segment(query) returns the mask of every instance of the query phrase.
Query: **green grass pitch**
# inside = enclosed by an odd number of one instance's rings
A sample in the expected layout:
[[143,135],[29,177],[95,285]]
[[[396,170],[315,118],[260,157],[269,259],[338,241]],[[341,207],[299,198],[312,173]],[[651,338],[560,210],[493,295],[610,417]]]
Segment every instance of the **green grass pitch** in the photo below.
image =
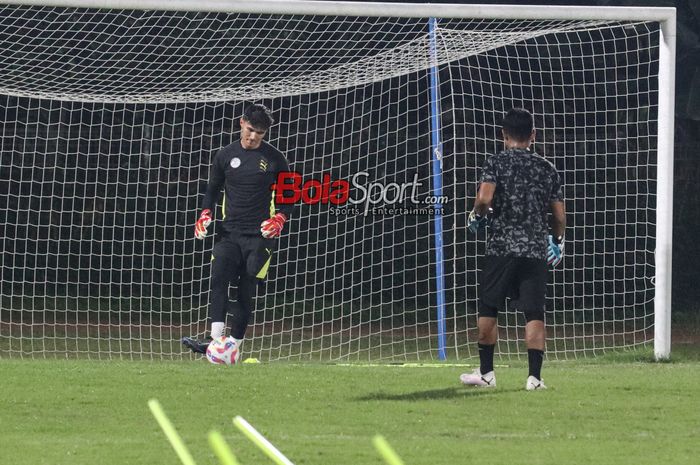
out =
[[697,464],[700,432],[700,362],[692,359],[671,363],[638,362],[632,357],[612,360],[547,362],[542,375],[551,389],[543,392],[527,392],[523,389],[527,372],[525,364],[517,361],[497,370],[498,388],[484,391],[459,386],[458,375],[469,368],[445,367],[352,366],[274,363],[221,368],[204,362],[125,362],[0,360],[0,455],[2,463],[15,465],[142,464],[180,464],[177,457],[148,408],[147,400],[157,398],[199,465],[220,463],[208,445],[207,434],[212,428],[220,431],[242,465],[273,463],[232,426],[235,414],[244,417],[297,465],[383,464],[372,444],[372,436],[381,433],[408,465],[470,464],[492,465],[543,464]]

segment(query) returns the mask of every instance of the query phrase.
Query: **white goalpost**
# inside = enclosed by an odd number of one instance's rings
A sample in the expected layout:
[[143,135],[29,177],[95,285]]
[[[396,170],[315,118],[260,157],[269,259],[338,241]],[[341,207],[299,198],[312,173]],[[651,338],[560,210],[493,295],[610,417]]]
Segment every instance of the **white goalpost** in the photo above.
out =
[[[671,347],[671,281],[675,51],[675,8],[657,8],[419,4],[305,1],[143,0],[0,1],[0,112],[4,115],[0,157],[0,358],[66,358],[179,359],[192,357],[178,343],[182,336],[202,336],[208,328],[210,253],[217,235],[196,242],[192,230],[217,150],[238,138],[237,121],[247,103],[264,103],[277,119],[267,139],[282,151],[304,181],[343,180],[377,187],[410,185],[418,202],[362,204],[298,203],[275,252],[268,279],[260,288],[243,353],[262,360],[380,361],[453,360],[475,356],[478,273],[485,237],[467,234],[466,223],[483,160],[500,149],[500,118],[510,107],[523,106],[534,113],[538,137],[534,149],[555,164],[562,177],[568,213],[567,246],[564,263],[550,273],[547,304],[548,358],[575,358],[652,345],[657,359],[669,358]],[[523,321],[508,301],[503,312],[497,353],[507,358],[523,353]],[[355,199],[361,192],[353,183],[350,195]]]

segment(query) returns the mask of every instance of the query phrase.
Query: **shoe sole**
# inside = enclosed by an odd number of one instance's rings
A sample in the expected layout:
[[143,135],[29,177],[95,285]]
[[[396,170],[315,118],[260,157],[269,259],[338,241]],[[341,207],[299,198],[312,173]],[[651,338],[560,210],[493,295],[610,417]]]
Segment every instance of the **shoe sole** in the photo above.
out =
[[495,382],[492,384],[485,384],[469,383],[465,382],[460,379],[460,382],[462,385],[475,387],[480,388],[495,388],[496,386]]
[[206,349],[204,350],[200,349],[199,344],[199,343],[189,338],[181,338],[181,343],[192,351],[192,352],[200,354],[206,354]]

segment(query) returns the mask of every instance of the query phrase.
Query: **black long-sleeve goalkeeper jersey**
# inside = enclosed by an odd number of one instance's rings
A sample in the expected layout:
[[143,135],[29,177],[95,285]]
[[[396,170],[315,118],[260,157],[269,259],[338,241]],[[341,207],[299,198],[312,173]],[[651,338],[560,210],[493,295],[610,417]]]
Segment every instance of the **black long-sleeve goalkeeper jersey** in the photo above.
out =
[[226,231],[238,231],[248,233],[259,233],[262,222],[278,212],[284,213],[288,217],[292,214],[293,204],[274,205],[274,192],[270,189],[277,179],[278,173],[289,170],[289,165],[283,154],[264,140],[257,149],[246,150],[241,145],[239,140],[219,150],[214,158],[211,168],[210,178],[201,209],[209,209],[213,212],[223,187],[224,193],[219,218],[223,220],[223,226]]

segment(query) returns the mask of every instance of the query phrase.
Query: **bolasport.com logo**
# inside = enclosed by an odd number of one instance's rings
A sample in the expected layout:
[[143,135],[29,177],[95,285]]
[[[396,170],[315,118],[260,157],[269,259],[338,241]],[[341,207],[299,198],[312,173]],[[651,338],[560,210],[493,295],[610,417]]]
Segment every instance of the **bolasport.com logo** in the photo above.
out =
[[419,180],[418,173],[415,173],[411,181],[401,183],[369,181],[370,173],[362,171],[355,174],[349,179],[334,179],[327,173],[322,175],[320,179],[310,179],[304,180],[300,173],[290,171],[279,173],[275,184],[271,187],[275,192],[275,204],[284,204],[302,203],[310,205],[320,204],[329,205],[329,214],[334,215],[432,215],[444,213],[445,206],[449,201],[449,196],[419,195],[420,188],[424,185]]

